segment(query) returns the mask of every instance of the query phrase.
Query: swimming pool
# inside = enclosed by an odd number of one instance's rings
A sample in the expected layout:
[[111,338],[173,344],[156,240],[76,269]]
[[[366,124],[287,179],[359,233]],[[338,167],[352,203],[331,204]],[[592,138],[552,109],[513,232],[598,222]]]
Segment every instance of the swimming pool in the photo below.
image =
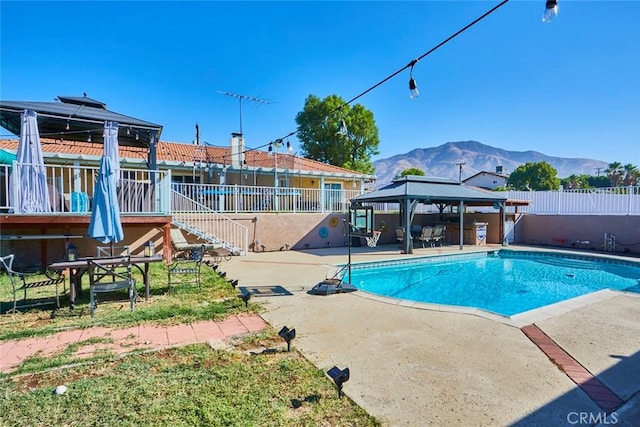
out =
[[499,250],[500,251],[407,259],[400,261],[387,261],[374,263],[352,264],[351,283],[360,289],[373,293],[395,298],[422,302],[479,308],[507,316],[513,315],[607,288],[640,293],[640,263],[620,261],[604,258],[546,252]]

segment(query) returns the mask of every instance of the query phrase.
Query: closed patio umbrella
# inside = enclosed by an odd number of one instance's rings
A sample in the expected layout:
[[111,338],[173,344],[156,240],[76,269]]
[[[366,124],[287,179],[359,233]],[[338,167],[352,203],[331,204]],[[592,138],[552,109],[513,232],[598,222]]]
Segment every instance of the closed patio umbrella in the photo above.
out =
[[100,166],[94,189],[93,207],[90,221],[88,235],[96,239],[102,243],[116,243],[122,240],[124,235],[120,218],[120,212],[116,188],[116,175],[109,156],[104,155],[101,160]]
[[17,178],[13,183],[18,186],[12,205],[16,213],[51,212],[51,207],[47,183],[46,171],[43,158],[38,127],[36,111],[26,110],[21,115],[21,126],[20,139],[16,155],[18,166],[13,176]]
[[111,160],[112,167],[116,177],[116,185],[119,185],[120,181],[120,157],[119,152],[118,131],[119,123],[112,121],[105,121],[103,138],[104,136],[104,155],[110,158]]

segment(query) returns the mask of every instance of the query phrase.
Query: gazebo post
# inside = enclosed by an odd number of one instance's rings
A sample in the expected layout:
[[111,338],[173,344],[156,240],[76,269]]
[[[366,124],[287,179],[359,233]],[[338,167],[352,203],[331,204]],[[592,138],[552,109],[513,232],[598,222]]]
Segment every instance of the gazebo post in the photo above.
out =
[[459,208],[459,218],[460,216],[459,223],[460,230],[459,237],[459,249],[463,251],[464,233],[464,201],[460,199]]

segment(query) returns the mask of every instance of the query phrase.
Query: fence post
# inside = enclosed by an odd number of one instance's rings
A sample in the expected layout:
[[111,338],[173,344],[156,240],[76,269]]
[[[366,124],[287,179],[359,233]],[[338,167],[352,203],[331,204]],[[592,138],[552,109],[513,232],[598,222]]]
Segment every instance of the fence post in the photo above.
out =
[[559,215],[561,211],[562,192],[563,191],[562,188],[558,190],[557,208],[556,214]]

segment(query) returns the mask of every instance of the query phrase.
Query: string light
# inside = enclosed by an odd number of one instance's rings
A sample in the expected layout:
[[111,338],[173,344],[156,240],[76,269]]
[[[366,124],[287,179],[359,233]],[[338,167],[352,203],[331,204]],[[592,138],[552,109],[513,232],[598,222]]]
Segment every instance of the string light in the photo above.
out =
[[415,81],[412,74],[415,63],[417,63],[417,60],[413,60],[411,64],[410,75],[409,85],[410,93],[410,98],[414,99],[418,97],[419,93],[416,82]]
[[547,0],[545,6],[545,10],[543,14],[542,21],[546,23],[549,23],[555,21],[557,17],[558,9],[557,4],[557,0]]

